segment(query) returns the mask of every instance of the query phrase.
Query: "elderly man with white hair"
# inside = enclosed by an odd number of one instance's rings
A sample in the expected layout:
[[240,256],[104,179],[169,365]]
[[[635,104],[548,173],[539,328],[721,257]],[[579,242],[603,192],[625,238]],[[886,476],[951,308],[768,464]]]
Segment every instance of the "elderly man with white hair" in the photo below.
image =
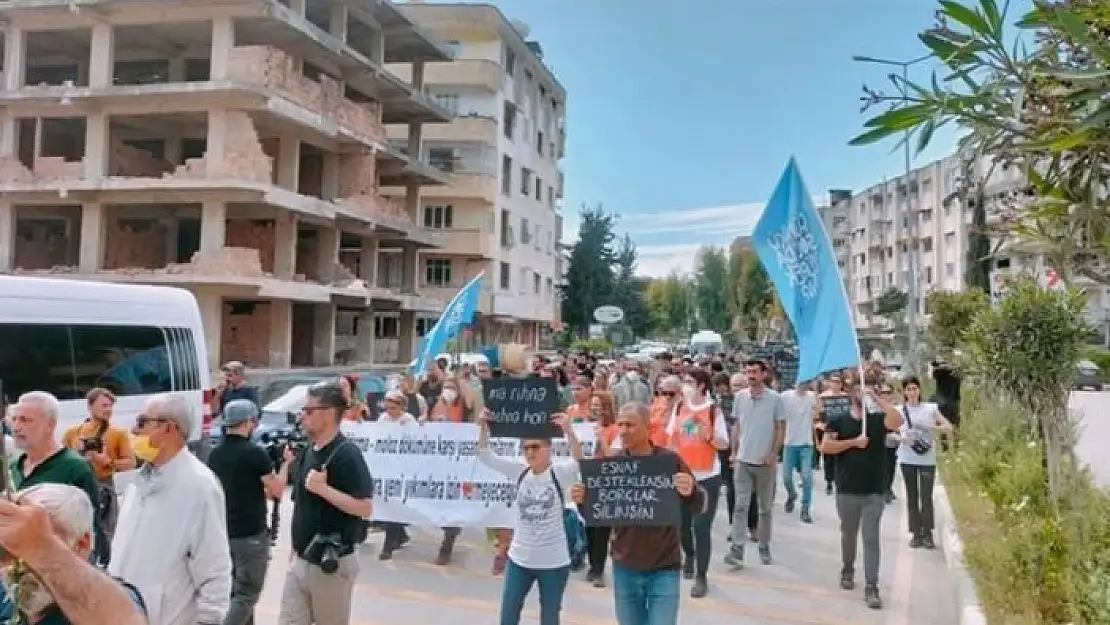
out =
[[0,497],[0,544],[8,555],[0,560],[0,622],[21,622],[30,625],[143,625],[147,623],[141,598],[133,586],[105,575],[88,563],[93,533],[93,506],[83,491],[70,485],[44,483],[19,492],[13,502]]
[[70,484],[84,491],[93,505],[97,504],[99,489],[95,475],[88,463],[76,452],[61,445],[55,435],[60,409],[58,400],[52,395],[45,392],[34,391],[23,394],[12,408],[10,418],[16,446],[23,451],[12,461],[11,474],[15,489],[21,489],[44,483]]
[[134,582],[143,596],[151,625],[217,625],[223,622],[229,606],[232,567],[227,532],[224,493],[215,475],[187,449],[188,436],[195,424],[195,411],[184,395],[171,393],[153,395],[137,419],[134,433],[156,451],[152,462],[144,466],[136,480],[125,492],[111,551],[110,574]]

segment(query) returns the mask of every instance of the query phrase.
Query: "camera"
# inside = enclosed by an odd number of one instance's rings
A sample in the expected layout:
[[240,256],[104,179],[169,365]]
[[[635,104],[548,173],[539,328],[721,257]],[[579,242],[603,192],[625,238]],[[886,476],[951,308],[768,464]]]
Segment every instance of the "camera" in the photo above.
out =
[[93,452],[102,453],[104,450],[104,440],[100,437],[80,438],[77,445],[79,453],[88,453]]
[[315,564],[326,574],[334,574],[338,569],[340,558],[352,552],[352,548],[344,542],[341,535],[337,533],[329,533],[325,534],[315,534],[305,550],[304,557],[308,562]]

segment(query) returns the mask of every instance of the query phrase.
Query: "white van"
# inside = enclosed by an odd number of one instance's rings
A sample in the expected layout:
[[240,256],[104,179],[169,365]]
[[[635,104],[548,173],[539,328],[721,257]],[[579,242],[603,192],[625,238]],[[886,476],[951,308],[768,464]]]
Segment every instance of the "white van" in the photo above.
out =
[[214,395],[199,308],[191,292],[175,288],[0,275],[0,381],[6,401],[13,402],[23,393],[34,390],[50,392],[61,401],[58,437],[68,427],[87,418],[86,392],[95,387],[106,387],[117,396],[113,423],[131,429],[145,402],[152,394],[171,391],[186,394],[198,415],[196,430],[190,434],[190,447],[204,458],[212,416],[208,402]]

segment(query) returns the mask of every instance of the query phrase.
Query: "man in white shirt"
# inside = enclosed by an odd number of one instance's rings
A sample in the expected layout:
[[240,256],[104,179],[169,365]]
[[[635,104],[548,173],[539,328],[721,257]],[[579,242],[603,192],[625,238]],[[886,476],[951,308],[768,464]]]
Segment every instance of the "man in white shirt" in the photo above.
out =
[[224,495],[216,476],[185,448],[195,422],[194,410],[182,394],[162,393],[152,397],[136,421],[135,432],[157,450],[154,460],[143,468],[135,481],[125,492],[112,549],[109,574],[128,580],[138,588],[147,607],[150,625],[217,625],[222,624],[229,606],[232,567],[227,532]]
[[793,390],[783,393],[781,398],[786,417],[786,429],[783,453],[783,470],[782,477],[787,496],[785,504],[785,512],[789,514],[793,512],[798,499],[798,495],[794,480],[795,471],[801,474],[802,482],[800,518],[803,523],[812,523],[811,508],[813,484],[813,413],[817,398],[807,382],[799,382]]

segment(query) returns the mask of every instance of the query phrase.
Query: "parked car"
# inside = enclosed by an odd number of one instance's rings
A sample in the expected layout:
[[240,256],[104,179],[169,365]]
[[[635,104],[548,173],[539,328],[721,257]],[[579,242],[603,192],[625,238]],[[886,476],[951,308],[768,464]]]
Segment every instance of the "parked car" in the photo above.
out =
[[1089,360],[1081,360],[1077,365],[1077,372],[1074,384],[1075,390],[1090,390],[1099,391],[1103,390],[1103,383],[1101,371],[1097,364]]

